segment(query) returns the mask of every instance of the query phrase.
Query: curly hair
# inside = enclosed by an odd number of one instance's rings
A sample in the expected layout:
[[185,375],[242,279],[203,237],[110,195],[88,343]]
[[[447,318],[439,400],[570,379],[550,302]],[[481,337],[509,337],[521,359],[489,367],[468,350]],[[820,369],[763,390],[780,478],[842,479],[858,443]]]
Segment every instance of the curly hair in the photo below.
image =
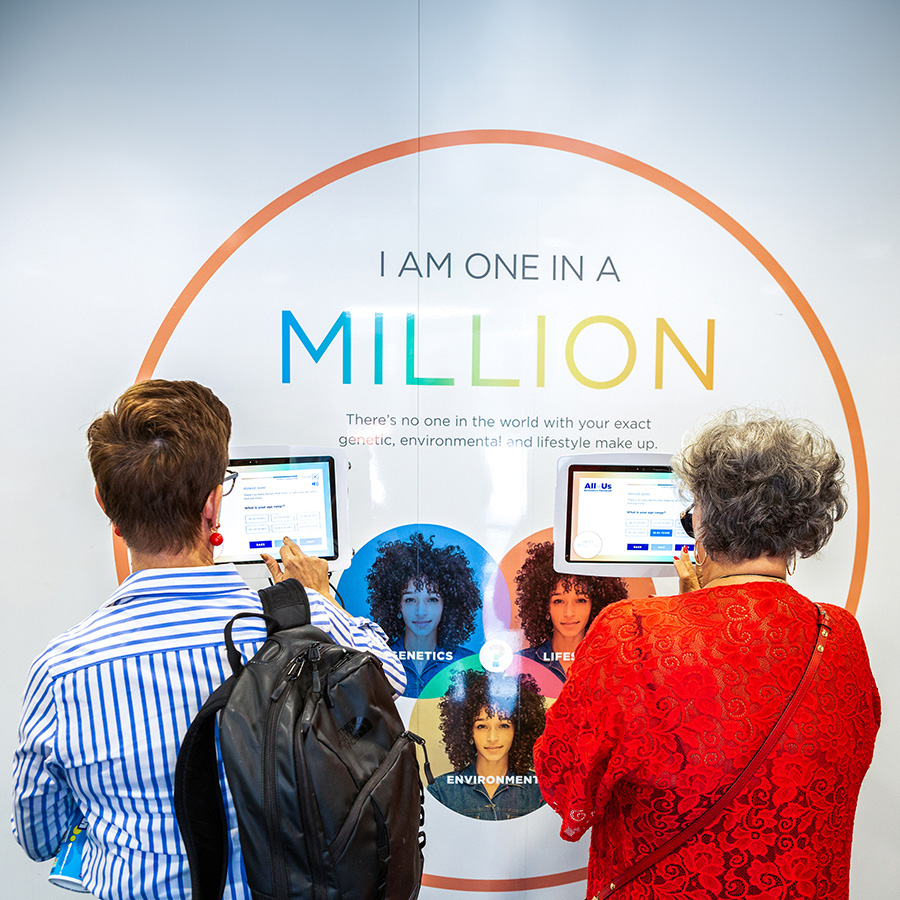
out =
[[453,674],[448,692],[439,702],[440,720],[443,742],[455,771],[460,771],[474,762],[477,753],[473,740],[474,722],[482,710],[512,721],[515,731],[508,759],[508,770],[517,775],[523,775],[533,771],[533,747],[545,726],[545,707],[535,679],[527,674],[516,677],[468,669]]
[[407,541],[392,541],[379,545],[377,556],[367,576],[369,602],[372,616],[385,632],[392,643],[404,636],[405,626],[400,615],[401,599],[411,580],[420,588],[425,587],[439,594],[443,602],[443,611],[437,632],[437,647],[448,648],[463,644],[474,632],[476,611],[481,607],[481,595],[472,569],[460,546],[434,547],[434,536],[426,540],[422,533],[413,533]]
[[732,410],[715,417],[684,445],[672,462],[673,472],[702,510],[697,535],[709,555],[735,562],[766,556],[784,559],[813,556],[828,542],[835,522],[842,518],[847,509],[843,477],[843,461],[831,440],[811,421],[786,419],[770,412],[758,410]]
[[575,590],[585,595],[591,603],[588,628],[601,609],[627,596],[627,589],[622,579],[614,577],[605,578],[568,575],[561,575],[553,569],[554,546],[552,540],[529,545],[526,559],[516,576],[517,594],[516,601],[526,639],[531,647],[538,647],[552,636],[553,625],[549,617],[549,604],[551,595],[561,586],[566,590]]

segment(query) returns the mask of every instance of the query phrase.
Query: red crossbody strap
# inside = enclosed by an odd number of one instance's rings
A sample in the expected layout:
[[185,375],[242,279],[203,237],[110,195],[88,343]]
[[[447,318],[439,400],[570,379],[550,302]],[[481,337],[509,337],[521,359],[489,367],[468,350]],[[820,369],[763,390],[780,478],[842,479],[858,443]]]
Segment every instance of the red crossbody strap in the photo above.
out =
[[695,834],[705,828],[721,814],[724,809],[740,792],[772,749],[789,723],[811,684],[823,654],[832,625],[831,618],[823,608],[817,605],[818,613],[818,632],[815,644],[804,674],[768,736],[726,792],[716,803],[684,829],[619,875],[594,899],[603,900],[625,884],[669,854]]

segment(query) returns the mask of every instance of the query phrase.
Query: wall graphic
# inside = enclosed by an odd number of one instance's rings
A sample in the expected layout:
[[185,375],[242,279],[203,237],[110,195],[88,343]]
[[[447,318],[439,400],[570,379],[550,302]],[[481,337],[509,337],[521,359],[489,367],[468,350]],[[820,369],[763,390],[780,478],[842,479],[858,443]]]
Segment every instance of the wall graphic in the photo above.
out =
[[[866,561],[869,508],[865,452],[853,398],[832,344],[807,301],[776,260],[727,213],[679,181],[643,162],[586,142],[549,134],[484,130],[431,135],[382,147],[328,168],[279,197],[238,228],[198,270],[168,313],[147,352],[137,378],[182,373],[216,386],[227,369],[236,443],[285,443],[344,447],[351,458],[351,532],[357,553],[337,585],[349,610],[380,621],[407,665],[410,688],[399,704],[410,728],[426,737],[437,783],[429,789],[425,890],[521,892],[582,881],[587,847],[564,845],[534,782],[529,755],[547,707],[557,696],[579,635],[604,603],[625,595],[675,590],[674,578],[593,585],[553,578],[542,569],[553,513],[554,460],[562,454],[616,450],[672,452],[692,422],[731,405],[770,405],[816,420],[851,452],[857,526],[844,525],[833,541],[854,564],[838,588],[852,610],[858,603]],[[834,575],[810,571],[801,587],[812,594],[824,578],[833,597]],[[554,853],[531,852],[551,843]]]

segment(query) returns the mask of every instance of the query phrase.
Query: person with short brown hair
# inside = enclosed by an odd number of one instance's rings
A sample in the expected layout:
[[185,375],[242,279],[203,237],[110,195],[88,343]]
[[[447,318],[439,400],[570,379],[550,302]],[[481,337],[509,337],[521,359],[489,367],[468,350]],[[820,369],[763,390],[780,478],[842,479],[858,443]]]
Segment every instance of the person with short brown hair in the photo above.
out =
[[220,485],[228,464],[231,417],[228,409],[209,388],[192,381],[168,381],[158,379],[135,383],[117,400],[112,409],[99,416],[87,429],[88,454],[100,502],[132,552],[174,553],[197,542],[204,548],[198,514],[211,492]]
[[[85,816],[87,824],[81,875],[86,890],[102,900],[189,896],[191,874],[174,812],[173,777],[180,740],[206,698],[230,673],[223,636],[224,627],[238,612],[262,613],[262,604],[231,565],[214,566],[231,424],[229,410],[208,388],[191,381],[152,380],[133,385],[87,430],[96,497],[129,549],[132,573],[96,612],[51,642],[33,664],[26,688],[14,769],[14,835],[29,855],[37,861],[55,856],[73,818]],[[406,677],[383,632],[369,620],[348,616],[332,598],[326,561],[307,556],[287,537],[281,552],[284,569],[271,556],[263,556],[274,581],[293,576],[306,586],[312,623],[342,644],[377,654],[396,693],[402,693]],[[244,873],[233,803],[226,791],[231,838],[224,900],[251,900]],[[267,635],[260,617],[235,622],[234,641],[246,660],[252,657]]]

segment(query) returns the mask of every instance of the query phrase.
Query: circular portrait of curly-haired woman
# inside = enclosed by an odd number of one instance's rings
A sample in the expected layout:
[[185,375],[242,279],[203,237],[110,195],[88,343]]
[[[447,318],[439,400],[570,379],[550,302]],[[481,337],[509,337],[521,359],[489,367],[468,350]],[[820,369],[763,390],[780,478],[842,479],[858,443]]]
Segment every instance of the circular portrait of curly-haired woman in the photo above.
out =
[[440,775],[428,788],[429,792],[446,807],[467,817],[485,820],[505,820],[519,817],[535,810],[544,803],[533,769],[533,746],[545,727],[545,705],[534,679],[526,674],[514,677],[472,669],[453,672],[449,690],[439,703],[441,735],[453,771]]
[[528,648],[520,651],[522,656],[540,663],[563,681],[574,658],[575,651],[599,611],[611,603],[626,598],[629,590],[621,578],[562,575],[553,569],[554,544],[550,540],[529,545],[523,564],[516,576],[516,603]]
[[[463,536],[437,526],[414,526],[408,530],[395,529],[382,536],[354,558],[352,568],[358,571],[360,562],[365,563],[364,590],[370,616],[383,630],[393,651],[398,655],[406,672],[405,697],[419,697],[427,684],[445,667],[475,653],[466,643],[474,638],[480,646],[480,634],[476,635],[482,604],[482,590],[476,572],[482,575],[490,567],[471,550],[451,541],[451,535]],[[362,588],[358,575],[347,582],[358,593]]]

